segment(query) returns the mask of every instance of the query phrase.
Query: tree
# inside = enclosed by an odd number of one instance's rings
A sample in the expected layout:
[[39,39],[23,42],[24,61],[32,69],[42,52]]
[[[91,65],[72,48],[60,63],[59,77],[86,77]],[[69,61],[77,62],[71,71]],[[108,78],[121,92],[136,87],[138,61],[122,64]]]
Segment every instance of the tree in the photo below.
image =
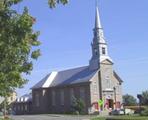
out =
[[[39,49],[35,49],[34,46],[39,46],[40,44],[41,43],[37,40],[39,33],[40,32],[34,32],[32,28],[34,23],[35,23],[35,19],[30,15],[29,14],[27,8],[24,8],[24,10],[22,14],[18,14],[14,9],[13,11],[12,6],[17,4],[23,0],[1,0],[0,3],[0,96],[4,96],[5,97],[9,95],[10,91],[14,90],[16,88],[22,87],[28,80],[22,77],[23,74],[30,74],[30,73],[33,68],[33,59],[37,59],[40,55],[40,51]],[[34,50],[31,49],[33,48]]]
[[[6,111],[9,111],[11,105],[9,104],[7,98],[5,99],[4,100],[0,105],[0,111],[1,109],[1,112],[6,104]],[[3,112],[4,112],[4,111],[3,110]]]
[[82,99],[78,99],[74,97],[73,99],[73,103],[72,106],[71,106],[74,112],[78,112],[79,114],[83,114],[84,113],[84,109],[85,105],[83,100]]
[[148,90],[144,91],[142,93],[142,102],[141,100],[142,105],[147,105],[148,107]]
[[50,8],[55,8],[56,6],[56,4],[60,4],[60,3],[64,5],[68,3],[69,0],[48,0],[48,5],[49,3]]
[[[1,0],[0,3],[0,53],[0,64],[1,62],[0,69],[0,94],[1,96],[5,96],[8,92],[17,87],[21,87],[27,80],[22,78],[22,73],[24,73],[29,74],[32,69],[32,60],[29,58],[37,59],[40,54],[40,50],[31,51],[32,46],[38,46],[41,44],[40,43],[37,39],[37,38],[39,34],[38,32],[33,32],[32,27],[35,21],[33,17],[29,15],[27,8],[25,8],[23,13],[22,15],[17,13],[16,11],[11,9],[11,6],[15,5],[22,1],[23,0]],[[68,3],[68,0],[48,0],[48,1],[50,8],[52,8],[56,7],[56,4],[62,4],[64,5]]]
[[145,107],[145,109],[141,111],[140,115],[143,116],[148,116],[148,107]]
[[[28,9],[24,7],[24,10],[22,14],[18,14],[16,10],[12,10],[12,6],[17,4],[23,0],[0,0],[0,96],[7,98],[8,95],[9,97],[9,93],[16,88],[21,87],[25,84],[28,80],[22,77],[23,74],[30,74],[31,70],[33,69],[33,65],[32,61],[33,59],[37,59],[40,55],[40,51],[41,50],[37,49],[32,50],[32,47],[41,45],[39,44],[41,43],[37,40],[39,33],[40,32],[34,32],[32,28],[34,23],[35,23],[35,19],[30,15],[29,16]],[[50,8],[52,8],[56,7],[56,4],[60,4],[60,3],[64,5],[68,3],[68,0],[48,0],[48,1]]]
[[135,98],[131,95],[127,94],[123,96],[123,102],[125,106],[130,106],[138,104],[137,103],[136,98]]

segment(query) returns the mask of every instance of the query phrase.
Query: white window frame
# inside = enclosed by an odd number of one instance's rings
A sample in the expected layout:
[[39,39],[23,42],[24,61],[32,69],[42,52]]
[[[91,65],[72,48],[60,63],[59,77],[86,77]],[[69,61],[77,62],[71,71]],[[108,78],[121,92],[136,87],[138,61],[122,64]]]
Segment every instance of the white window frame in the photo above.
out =
[[102,54],[105,55],[106,55],[106,48],[104,47],[102,47]]

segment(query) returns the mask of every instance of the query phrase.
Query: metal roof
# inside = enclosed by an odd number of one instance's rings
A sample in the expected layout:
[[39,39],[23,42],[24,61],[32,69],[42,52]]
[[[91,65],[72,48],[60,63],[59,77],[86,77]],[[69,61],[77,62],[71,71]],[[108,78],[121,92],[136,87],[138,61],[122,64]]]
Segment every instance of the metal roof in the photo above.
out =
[[30,93],[31,94],[26,94],[16,99],[16,103],[27,102],[33,101],[32,100],[32,94]]
[[122,83],[123,81],[115,71],[113,71],[114,75],[119,82]]
[[[57,73],[53,78],[52,76],[52,80],[50,79],[50,76],[53,74],[51,73],[46,76],[40,81],[35,85],[31,88],[34,89],[41,88],[45,88],[59,86],[74,84],[78,83],[89,82],[90,79],[94,76],[97,71],[98,70],[93,71],[89,70],[89,66],[82,66],[84,67],[80,67],[66,70],[57,72]],[[44,84],[47,83],[51,83],[47,85]],[[48,82],[48,80],[50,80],[52,81],[51,82]],[[47,87],[44,87],[45,86]]]
[[[47,75],[40,81],[31,88],[31,89],[46,88],[59,86],[70,85],[74,84],[79,83],[89,82],[94,75],[96,74],[97,70],[92,71],[92,70],[89,69],[89,66],[82,66],[84,67],[80,67],[66,70],[57,72],[52,72]],[[116,78],[120,83],[123,82],[120,77],[119,77],[115,71],[114,70],[114,75]]]

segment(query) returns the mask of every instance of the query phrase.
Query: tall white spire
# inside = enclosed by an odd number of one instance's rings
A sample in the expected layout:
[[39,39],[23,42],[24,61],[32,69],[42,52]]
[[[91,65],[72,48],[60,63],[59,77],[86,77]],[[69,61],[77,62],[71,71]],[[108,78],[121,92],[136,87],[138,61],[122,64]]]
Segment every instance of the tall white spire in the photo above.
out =
[[110,57],[108,55],[108,49],[107,44],[105,40],[104,33],[101,23],[99,11],[98,6],[96,3],[95,23],[94,32],[93,30],[94,34],[93,41],[91,45],[92,47],[92,57],[90,61],[90,68],[93,69],[98,69],[100,68],[100,64],[103,60],[107,59],[111,61],[112,61]]
[[95,23],[95,28],[102,28],[100,18],[98,6],[96,6],[96,10]]
[[96,9],[95,13],[96,11],[95,17],[95,21],[94,34],[94,39],[100,43],[102,43],[106,44],[104,36],[104,32],[101,24],[100,15],[98,6],[96,3]]

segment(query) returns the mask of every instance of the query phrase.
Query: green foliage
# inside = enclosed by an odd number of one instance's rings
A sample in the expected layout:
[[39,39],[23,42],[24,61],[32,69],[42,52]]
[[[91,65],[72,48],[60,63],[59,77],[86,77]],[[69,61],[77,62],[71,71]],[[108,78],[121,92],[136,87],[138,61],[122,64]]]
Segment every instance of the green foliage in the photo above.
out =
[[142,93],[142,102],[141,100],[142,105],[147,105],[148,107],[148,90],[144,91]]
[[35,19],[30,15],[29,16],[28,9],[24,7],[24,10],[22,14],[18,14],[17,11],[13,10],[11,6],[18,3],[22,1],[23,0],[1,0],[0,3],[0,64],[0,96],[6,96],[7,93],[12,90],[16,88],[21,87],[28,81],[22,77],[22,74],[29,74],[33,68],[32,59],[37,59],[40,55],[40,50],[36,50],[35,47],[33,52],[32,47],[39,46],[40,44],[41,43],[37,40],[39,33],[40,32],[34,32],[32,28],[34,23],[35,23]]
[[97,117],[95,118],[90,119],[92,120],[106,120],[106,118],[104,117]]
[[148,116],[148,107],[146,107],[141,113],[140,115],[143,116]]
[[136,116],[113,116],[111,117],[105,117],[107,118],[103,117],[105,118],[100,117],[94,118],[90,120],[148,120],[148,117]]
[[12,6],[13,5],[17,4],[23,0],[0,0],[0,10],[4,10]]
[[56,4],[63,4],[63,5],[67,4],[69,0],[48,0],[49,7],[51,8],[55,8],[56,6]]
[[0,110],[3,109],[5,104],[6,104],[6,110],[8,111],[11,106],[8,102],[6,98],[0,105]]
[[74,98],[73,101],[73,103],[71,107],[72,107],[74,113],[75,111],[75,113],[78,112],[78,114],[83,114],[84,113],[84,109],[85,105],[83,100],[81,99]]
[[93,120],[106,120],[106,118],[98,117],[96,118],[90,119]]
[[135,98],[131,95],[126,94],[126,95],[123,96],[123,102],[125,106],[132,106],[137,104],[136,98]]

